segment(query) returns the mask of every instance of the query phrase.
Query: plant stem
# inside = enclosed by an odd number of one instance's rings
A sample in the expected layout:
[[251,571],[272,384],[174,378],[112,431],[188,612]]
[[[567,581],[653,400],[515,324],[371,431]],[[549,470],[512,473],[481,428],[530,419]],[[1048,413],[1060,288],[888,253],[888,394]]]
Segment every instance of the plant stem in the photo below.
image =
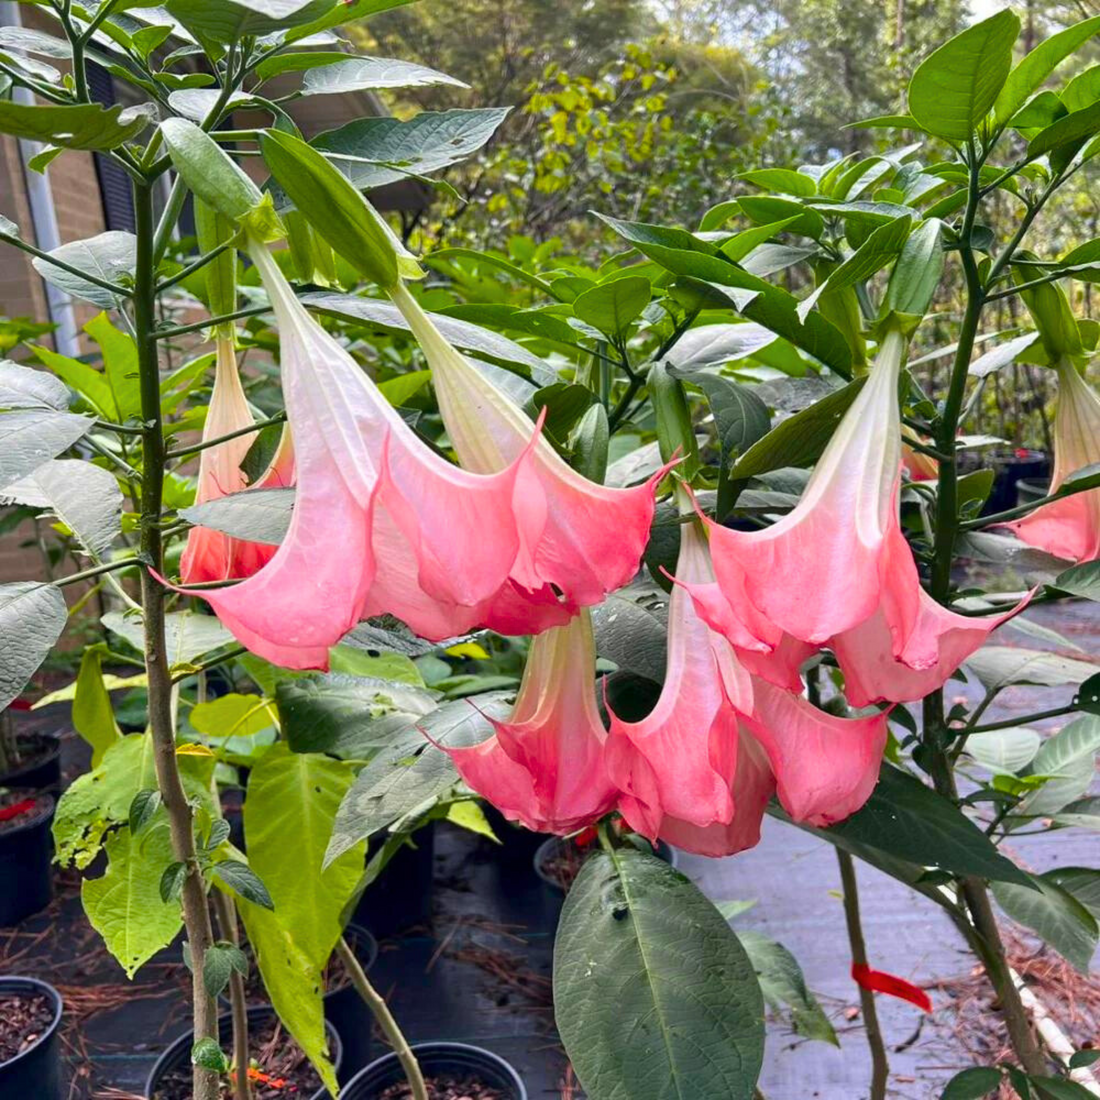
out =
[[[229,986],[232,1019],[233,1073],[234,1092],[237,1100],[251,1100],[252,1095],[248,1074],[250,1062],[248,1016],[244,977],[234,968],[230,973]],[[236,911],[232,898],[216,888],[211,894],[222,938],[239,947],[239,937]]]
[[83,280],[122,298],[130,297],[131,291],[117,284],[101,278],[79,268],[61,259],[41,250],[17,237],[0,234],[0,240],[75,276]]
[[[171,682],[166,651],[164,590],[147,569],[141,573],[145,662],[148,679],[148,711],[158,785],[168,818],[174,855],[187,869],[182,888],[181,902],[192,962],[194,1041],[206,1038],[218,1041],[216,1006],[204,987],[203,974],[206,951],[214,940],[204,881],[196,856],[191,809],[183,787],[177,763]],[[147,183],[133,187],[136,239],[136,265],[133,301],[143,425],[143,455],[140,554],[148,566],[162,569],[161,518],[165,457],[161,415],[157,348],[155,340],[155,264],[153,254],[153,210],[151,189]],[[217,1100],[219,1091],[218,1072],[194,1066],[192,1100]]]
[[1061,716],[1075,712],[1078,708],[1072,703],[1064,706],[1016,718],[989,723],[967,729],[966,734],[981,733],[1015,727],[1025,723]]
[[247,427],[239,429],[221,436],[194,444],[171,449],[166,452],[166,457],[170,459],[178,458],[198,452],[246,434],[260,431],[268,427],[286,422],[286,413],[281,413],[264,420],[258,421]]
[[77,583],[90,578],[116,570],[140,564],[142,560],[137,557],[106,563],[75,573],[68,575],[53,582],[59,587]]
[[383,997],[374,989],[346,940],[341,936],[336,946],[337,953],[344,964],[352,983],[373,1014],[397,1056],[405,1072],[412,1094],[412,1100],[429,1100],[423,1076],[415,1055],[391,1013]]
[[245,308],[232,313],[189,324],[161,329],[154,333],[154,340],[160,340],[167,339],[211,328],[216,328],[223,324],[240,319],[271,312],[271,307],[266,305]]
[[[868,961],[861,922],[856,872],[852,856],[838,847],[836,851],[843,889],[843,902],[852,962],[867,967]],[[870,1089],[870,1100],[884,1100],[889,1076],[889,1065],[873,992],[860,986],[860,998],[867,1039],[872,1059],[872,1079]]]

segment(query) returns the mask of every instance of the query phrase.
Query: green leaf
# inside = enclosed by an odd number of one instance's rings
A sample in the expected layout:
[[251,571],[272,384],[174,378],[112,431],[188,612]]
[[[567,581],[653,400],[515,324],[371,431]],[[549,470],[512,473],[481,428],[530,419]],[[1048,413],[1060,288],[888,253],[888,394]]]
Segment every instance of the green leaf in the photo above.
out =
[[[211,872],[214,877],[240,897],[256,905],[266,909],[274,909],[274,902],[262,879],[245,863],[235,860],[224,860],[214,865]],[[250,836],[250,853],[253,843]]]
[[564,905],[554,950],[554,1001],[557,1026],[580,1083],[591,1100],[650,1100],[713,1097],[750,1100],[762,1064],[764,1041],[763,1002],[752,965],[739,941],[712,904],[688,879],[654,856],[629,848],[611,853],[597,852],[586,861]]
[[728,363],[753,356],[757,352],[775,342],[775,334],[761,325],[750,322],[731,324],[709,324],[688,330],[667,353],[665,361],[672,366],[684,370],[699,370],[722,367]]
[[994,1089],[998,1088],[1002,1080],[1002,1072],[996,1067],[973,1067],[956,1074],[948,1083],[941,1095],[940,1100],[978,1100],[989,1095]]
[[799,317],[804,323],[808,313],[821,295],[827,292],[835,292],[864,282],[897,257],[908,237],[911,223],[908,218],[899,218],[873,230],[859,248],[838,267],[806,298],[799,303],[797,311]]
[[979,764],[994,773],[1009,774],[1018,772],[1033,760],[1043,741],[1038,731],[1022,727],[1012,727],[1005,729],[973,734],[966,739],[965,752]]
[[242,974],[247,973],[247,958],[238,946],[230,943],[216,943],[207,948],[203,962],[203,981],[207,994],[212,998],[218,998],[228,985],[231,976],[235,971]]
[[1082,683],[1073,701],[1074,705],[1080,710],[1095,715],[1100,715],[1100,673],[1097,673]]
[[610,435],[607,411],[600,402],[593,403],[579,420],[569,440],[573,452],[572,463],[574,469],[588,479],[598,484],[602,484],[606,475]]
[[205,527],[222,532],[235,538],[277,546],[283,541],[289,528],[296,492],[290,488],[267,489],[252,489],[234,493],[180,510],[180,516],[196,526]]
[[0,414],[0,491],[33,472],[43,464],[70,447],[93,427],[93,421],[87,417],[51,409],[28,408],[14,410]]
[[58,379],[46,372],[7,360],[0,360],[0,409],[6,410],[19,409],[47,409],[64,412],[70,405],[70,395],[66,386]]
[[660,684],[664,682],[667,656],[668,600],[666,593],[648,586],[634,585],[609,594],[604,601],[591,609],[592,621],[599,656],[614,662],[620,670],[631,672]]
[[351,645],[338,645],[331,648],[329,666],[331,672],[425,688],[425,683],[417,667],[407,655],[391,652],[377,652],[369,653],[362,649]]
[[158,886],[159,897],[166,904],[179,900],[187,872],[186,864],[176,861],[167,866],[161,876]]
[[1041,876],[1029,876],[1033,888],[995,881],[992,886],[993,895],[1006,914],[1018,923],[1030,929],[1071,963],[1078,971],[1087,974],[1100,934],[1096,921],[1086,908],[1065,890]]
[[103,356],[106,380],[110,388],[118,419],[123,422],[140,417],[141,409],[140,384],[136,345],[132,337],[113,326],[104,312],[85,324],[84,329],[98,344]]
[[820,1040],[839,1047],[839,1042],[834,1029],[817,999],[807,988],[802,970],[796,959],[783,945],[755,932],[744,931],[737,934],[754,968],[766,1003],[775,1010],[790,1008],[791,1022],[796,1033],[810,1039]]
[[1028,347],[1032,346],[1039,337],[1039,332],[1031,332],[997,345],[969,365],[968,373],[975,377],[984,378],[1015,361]]
[[909,83],[908,102],[910,113],[921,128],[934,135],[956,143],[968,141],[986,117],[1006,82],[1012,65],[1012,50],[1020,29],[1019,19],[1010,11],[1005,9],[965,30],[934,51],[917,69]]
[[1100,919],[1100,871],[1092,868],[1078,867],[1063,867],[1053,869],[1040,877],[1060,887],[1071,895],[1092,914],[1093,918]]
[[734,178],[749,182],[765,190],[803,197],[814,196],[818,191],[812,178],[804,173],[787,169],[772,168],[748,171],[739,173]]
[[815,463],[831,438],[837,425],[858,394],[865,380],[860,378],[839,389],[801,411],[782,421],[742,455],[729,472],[732,479],[744,479],[786,467],[805,467]]
[[102,937],[106,946],[130,977],[154,954],[172,942],[182,925],[180,907],[173,899],[165,903],[160,894],[160,877],[173,858],[169,833],[166,822],[150,830],[139,839],[133,838],[126,827],[115,833],[105,843],[108,865],[103,877],[83,880],[81,892],[82,902],[89,921]]
[[161,805],[161,797],[159,791],[152,789],[146,789],[137,792],[131,803],[128,815],[128,824],[131,836],[136,837],[139,832],[153,819]]
[[1069,1060],[1068,1065],[1070,1069],[1082,1068],[1090,1066],[1100,1059],[1100,1050],[1092,1049],[1083,1049],[1074,1053]]
[[224,48],[245,35],[262,36],[317,21],[333,8],[332,0],[167,0],[166,10],[193,35],[209,54],[219,57]]
[[229,693],[215,699],[195,705],[188,716],[191,724],[200,734],[223,741],[232,738],[250,738],[273,727],[278,722],[274,702],[254,694]]
[[[131,233],[123,231],[109,231],[89,238],[64,244],[50,251],[49,255],[107,281],[121,284],[127,276],[132,279],[136,264],[136,237]],[[119,304],[118,297],[109,291],[63,269],[40,257],[32,259],[32,265],[41,277],[69,294],[90,301],[102,309],[117,309]]]
[[[99,766],[75,779],[59,798],[52,829],[59,865],[66,866],[72,862],[81,870],[90,863],[98,852],[106,829],[128,822],[133,799],[140,791],[157,788],[157,781],[152,740],[150,734],[132,734],[120,738],[108,748]],[[215,761],[211,756],[200,757],[183,755],[176,758],[187,798],[216,817],[217,809],[212,799],[211,784]]]
[[378,384],[378,388],[393,407],[399,407],[404,405],[427,385],[431,378],[431,372],[427,370],[420,370],[406,373],[387,380]]
[[1018,807],[1018,813],[1029,815],[1047,815],[1057,812],[1087,792],[1094,777],[1096,755],[1100,748],[1100,717],[1089,714],[1081,716],[1045,741],[1031,763],[1030,774],[1052,777],[1042,787],[1028,795]]
[[[504,336],[468,322],[434,313],[431,318],[448,343],[465,352],[497,362],[523,367],[540,387],[561,381],[556,372],[548,369],[543,360],[522,346]],[[408,333],[408,325],[397,307],[390,303],[354,295],[316,292],[303,295],[301,300],[308,309],[390,333]]]
[[121,531],[122,494],[115,476],[108,471],[83,460],[71,459],[51,459],[40,466],[31,474],[4,489],[3,498],[28,506],[52,512],[86,550],[97,556],[104,554]]
[[982,830],[963,814],[959,808],[913,777],[889,765],[883,765],[877,785],[867,803],[852,816],[822,832],[850,840],[920,866],[933,867],[954,873],[1027,886],[1029,877],[1001,854]]
[[390,743],[404,731],[415,730],[415,723],[437,708],[438,696],[422,688],[337,673],[281,681],[275,691],[284,735],[295,752],[324,752],[341,757],[362,759]]
[[270,130],[261,134],[260,145],[265,161],[280,185],[322,238],[357,270],[385,289],[395,286],[399,280],[399,260],[394,238],[378,215],[350,181],[331,164],[322,153],[291,135]]
[[463,82],[436,70],[414,63],[396,59],[369,57],[352,57],[338,63],[308,70],[304,79],[301,91],[303,96],[353,93],[358,91],[450,85],[464,89],[470,87]]
[[509,108],[484,108],[475,110],[423,111],[406,121],[391,117],[357,119],[335,130],[325,132],[311,141],[359,190],[372,189],[407,178],[410,174],[423,175],[439,170],[468,157],[484,146],[504,121]]
[[227,1072],[230,1067],[228,1060],[217,1041],[209,1036],[203,1036],[192,1046],[191,1059],[192,1064],[221,1074]]
[[107,150],[116,148],[141,133],[153,119],[153,107],[147,104],[126,108],[117,105],[106,109],[98,104],[28,106],[3,99],[0,103],[0,132],[31,140],[41,141],[66,148],[93,150]]
[[1037,1088],[1042,1100],[1089,1100],[1095,1096],[1092,1091],[1070,1080],[1060,1078],[1031,1076],[1027,1079]]
[[977,676],[987,691],[997,691],[1011,684],[1027,684],[1043,686],[1059,686],[1065,684],[1080,684],[1097,672],[1097,666],[1087,662],[1057,656],[1048,652],[1014,647],[985,646],[965,660],[966,667]]
[[[169,612],[165,617],[166,641],[166,653],[170,666],[187,666],[218,649],[234,642],[233,636],[215,617],[191,611]],[[144,629],[141,615],[136,613],[110,612],[101,618],[103,625],[126,640],[141,652],[144,646]]]
[[1051,586],[1068,594],[1095,601],[1100,601],[1100,560],[1076,565],[1059,574]]
[[279,53],[267,58],[255,67],[254,72],[261,82],[283,73],[304,71],[348,60],[348,53],[341,51],[306,50],[301,52]]
[[997,125],[1002,125],[1020,109],[1031,95],[1040,87],[1058,64],[1073,53],[1090,38],[1100,32],[1100,15],[1077,23],[1047,38],[1028,54],[1012,69],[998,95],[994,105],[994,118]]
[[572,306],[575,315],[609,337],[616,338],[623,336],[649,303],[651,295],[651,285],[648,279],[638,276],[629,276],[600,284],[582,293],[573,301]]
[[327,29],[366,19],[375,14],[405,5],[414,0],[333,0],[323,14],[310,22],[298,25],[283,34],[283,42],[290,44],[319,34]]
[[19,694],[46,657],[67,624],[67,608],[60,589],[52,585],[29,582],[0,585],[0,710],[5,709]]
[[787,221],[786,231],[809,237],[815,240],[820,239],[824,230],[824,222],[821,214],[811,207],[794,200],[770,196],[753,195],[739,197],[738,202],[742,213],[758,225],[762,226],[774,224],[781,221]]
[[[91,763],[93,768],[99,767],[106,752],[121,736],[102,674],[102,658],[107,651],[104,643],[88,646],[84,651],[76,682],[76,690],[72,708],[72,721],[75,729],[93,750]],[[131,824],[132,831],[136,833],[137,829]]]
[[673,370],[673,374],[701,390],[704,394],[714,420],[720,446],[721,463],[725,467],[735,455],[742,455],[754,444],[767,435],[771,427],[771,417],[767,406],[752,390],[724,376],[701,371],[685,371]]
[[1028,143],[1028,157],[1033,159],[1047,153],[1058,152],[1065,155],[1063,160],[1068,161],[1084,143],[1087,139],[1100,130],[1100,101],[1064,116],[1043,129]]
[[293,753],[281,742],[266,752],[251,771],[244,811],[250,867],[265,883],[279,918],[309,959],[320,969],[326,964],[342,931],[340,913],[356,889],[362,870],[365,847],[353,844],[337,859],[323,863],[338,810],[354,779],[351,766],[318,753]]
[[[263,197],[257,186],[219,145],[195,124],[185,119],[173,118],[161,123],[160,129],[173,166],[193,193],[212,209],[233,220],[243,218],[262,202]],[[217,6],[232,6],[228,2],[224,5],[218,0]]]
[[941,237],[942,224],[938,219],[929,218],[916,227],[906,240],[889,281],[882,311],[921,317],[928,311],[942,275],[944,259]]
[[[325,859],[326,867],[341,858],[347,851],[383,829],[399,832],[403,822],[425,812],[459,780],[448,754],[427,740],[456,748],[474,745],[487,739],[494,732],[489,718],[502,719],[509,713],[511,695],[502,692],[479,697],[477,709],[463,698],[452,701],[410,723],[410,728],[393,738],[393,744],[377,754],[359,774],[345,797],[337,815]],[[423,746],[418,753],[414,733]]]
[[[189,88],[173,91],[169,96],[169,105],[175,113],[195,123],[202,124],[210,113],[217,105],[221,97],[221,90],[216,88]],[[239,91],[231,94],[228,101],[228,105],[235,108],[242,108],[252,103],[252,96]]]

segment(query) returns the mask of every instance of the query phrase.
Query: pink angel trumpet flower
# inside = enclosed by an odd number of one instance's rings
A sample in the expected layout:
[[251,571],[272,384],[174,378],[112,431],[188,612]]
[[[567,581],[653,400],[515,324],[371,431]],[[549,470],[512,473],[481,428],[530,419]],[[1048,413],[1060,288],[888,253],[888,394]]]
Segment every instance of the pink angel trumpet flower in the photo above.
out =
[[[610,592],[628,583],[637,572],[648,539],[655,506],[655,488],[672,464],[660,470],[641,486],[615,489],[596,484],[570,468],[546,439],[540,437],[534,447],[534,461],[522,471],[517,488],[517,512],[528,514],[530,522],[521,524],[521,532],[535,531],[544,519],[539,540],[528,541],[513,576],[521,587],[531,592],[558,591],[569,609],[597,604]],[[486,474],[502,470],[528,446],[534,427],[529,417],[447,341],[405,286],[399,285],[388,292],[405,317],[430,366],[440,411],[455,453],[464,468]]]
[[290,668],[327,668],[328,649],[372,608],[396,615],[420,633],[438,638],[459,634],[487,618],[494,598],[509,600],[513,583],[508,576],[522,547],[512,504],[520,471],[530,460],[530,447],[500,472],[485,476],[455,467],[420,441],[353,359],[302,307],[265,246],[253,241],[249,250],[270,298],[280,331],[284,399],[296,449],[297,498],[287,536],[269,563],[241,584],[200,592],[242,644],[272,662]]
[[[913,554],[900,528],[899,505],[902,437],[897,392],[906,341],[895,330],[886,335],[868,379],[819,460],[795,509],[766,530],[748,533],[730,530],[707,520],[717,584],[687,585],[703,618],[738,647],[750,668],[781,687],[793,688],[798,666],[814,647],[832,646],[845,674],[850,703],[859,706],[878,701],[911,701],[941,685],[998,624],[1022,608],[1026,600],[1002,617],[977,618],[961,615],[939,605],[923,591]],[[745,642],[755,637],[772,656]]]
[[[196,503],[202,503],[249,489],[285,487],[293,482],[294,458],[289,430],[284,429],[280,444],[267,468],[254,484],[249,485],[242,464],[256,437],[252,434],[243,434],[203,450],[200,455]],[[189,533],[179,569],[184,584],[229,580],[247,577],[258,571],[276,554],[276,546],[237,539],[209,528],[195,527]],[[248,428],[254,422],[237,368],[233,330],[218,332],[216,339],[215,380],[202,437],[204,442]]]
[[640,722],[624,723],[612,714],[606,752],[609,775],[620,789],[619,808],[629,825],[645,835],[706,856],[725,856],[757,844],[763,815],[773,793],[794,820],[823,826],[845,818],[864,804],[875,784],[886,739],[886,714],[848,720],[830,715],[811,705],[798,691],[786,690],[748,672],[725,637],[709,628],[696,609],[688,588],[713,582],[714,576],[703,531],[693,522],[682,527],[680,556],[670,606],[666,681],[654,710]]
[[[1065,360],[1058,366],[1059,386],[1054,429],[1054,466],[1050,492],[1055,492],[1074,471],[1100,462],[1100,398],[1071,361]],[[1091,561],[1100,558],[1100,489],[1092,489],[1043,505],[1024,518],[1008,525],[1023,542],[1064,559],[1080,562]]]
[[446,749],[464,782],[495,805],[509,820],[518,821],[531,830],[567,835],[594,823],[614,807],[617,792],[604,767],[605,729],[598,709],[595,684],[595,644],[589,611],[584,608],[565,625],[552,628],[534,638],[512,713],[507,721],[493,721],[494,735],[476,746]]

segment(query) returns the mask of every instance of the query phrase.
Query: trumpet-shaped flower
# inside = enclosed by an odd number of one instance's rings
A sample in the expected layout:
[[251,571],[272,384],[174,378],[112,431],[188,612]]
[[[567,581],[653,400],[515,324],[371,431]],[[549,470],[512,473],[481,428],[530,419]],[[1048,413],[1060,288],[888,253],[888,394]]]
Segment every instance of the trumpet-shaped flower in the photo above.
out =
[[[887,333],[869,377],[825,449],[796,508],[767,529],[756,532],[733,531],[708,521],[716,585],[687,585],[703,618],[743,652],[743,659],[775,684],[792,687],[796,669],[811,647],[830,645],[836,652],[856,706],[882,699],[898,701],[916,699],[941,684],[1005,617],[977,619],[957,614],[936,604],[922,590],[913,554],[900,528],[899,510],[902,433],[896,394],[905,345],[900,333]],[[759,654],[760,648],[773,652],[774,662]]]
[[814,707],[796,691],[786,690],[748,672],[725,637],[710,629],[698,613],[688,590],[714,581],[703,532],[690,523],[682,528],[676,585],[670,602],[666,680],[654,710],[639,722],[627,723],[612,715],[606,752],[608,772],[620,790],[619,807],[629,825],[653,839],[658,836],[680,847],[706,855],[727,855],[756,844],[765,807],[774,792],[793,819],[823,825],[845,818],[861,806],[875,785],[886,736],[885,714],[856,719],[837,718]]
[[[190,531],[181,561],[181,577],[186,584],[249,577],[274,557],[277,547],[234,538],[209,528],[195,527]],[[215,379],[203,434],[203,442],[247,428],[253,420],[237,369],[232,329],[219,333],[216,342]],[[243,434],[202,450],[200,457],[196,503],[203,503],[249,488],[242,464],[256,436]],[[294,458],[289,432],[285,430],[280,445],[265,472],[251,488],[271,488],[289,486],[293,480]]]
[[[1059,388],[1054,430],[1054,466],[1050,492],[1057,491],[1073,471],[1100,462],[1100,397],[1067,358],[1058,366]],[[1092,489],[1043,505],[1023,519],[1009,525],[1022,541],[1059,557],[1075,561],[1090,561],[1100,557],[1100,489]]]
[[[637,571],[648,539],[655,506],[654,488],[668,470],[666,466],[641,486],[622,489],[600,486],[574,471],[541,436],[534,446],[533,461],[519,473],[516,510],[526,520],[520,524],[525,543],[513,576],[521,587],[533,592],[559,591],[570,608],[594,605],[610,592],[629,582]],[[495,473],[516,460],[529,444],[535,427],[524,412],[448,343],[406,288],[399,286],[389,293],[405,316],[430,365],[440,411],[451,442],[463,468],[485,474]]]
[[[289,423],[295,439],[297,471],[296,503],[287,537],[269,563],[239,585],[202,592],[225,624],[246,646],[273,662],[292,668],[325,668],[330,647],[368,611],[386,611],[403,619],[417,632],[436,638],[457,634],[489,618],[496,599],[511,608],[521,597],[510,574],[524,545],[537,545],[538,531],[527,530],[522,543],[513,504],[519,475],[531,458],[530,446],[500,471],[486,475],[462,470],[434,453],[420,441],[343,348],[306,313],[265,247],[254,243],[250,252],[269,294],[280,330],[283,389]],[[522,516],[522,522],[537,525],[538,517]]]
[[512,714],[507,721],[493,721],[494,735],[477,746],[447,749],[465,783],[494,804],[508,819],[520,822],[532,830],[565,835],[595,822],[614,807],[616,791],[605,770],[603,751],[606,735],[599,713],[595,691],[595,645],[589,613],[583,609],[564,626],[553,628],[534,638]]

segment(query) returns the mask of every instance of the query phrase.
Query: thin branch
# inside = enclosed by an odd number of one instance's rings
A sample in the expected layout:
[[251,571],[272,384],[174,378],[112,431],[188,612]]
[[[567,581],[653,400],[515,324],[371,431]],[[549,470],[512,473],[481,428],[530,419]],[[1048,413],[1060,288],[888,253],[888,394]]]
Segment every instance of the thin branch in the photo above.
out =
[[59,588],[84,581],[90,578],[114,571],[143,564],[137,556],[119,561],[104,563],[59,579],[54,582]]
[[286,419],[286,413],[282,412],[266,420],[258,421],[253,424],[218,437],[200,442],[196,444],[170,449],[165,453],[168,459],[178,458],[198,452],[249,433],[258,432],[267,427],[283,423]]
[[191,275],[211,262],[232,246],[232,241],[226,241],[199,257],[175,274],[162,281],[157,287],[158,294],[183,281]]
[[71,264],[39,249],[18,237],[0,233],[0,240],[45,261],[81,279],[122,298],[126,298],[132,296],[132,291],[117,284],[90,274]]
[[271,312],[271,305],[263,305],[245,308],[231,313],[190,324],[159,329],[152,334],[155,340],[165,340],[219,326],[240,319],[259,315]]

